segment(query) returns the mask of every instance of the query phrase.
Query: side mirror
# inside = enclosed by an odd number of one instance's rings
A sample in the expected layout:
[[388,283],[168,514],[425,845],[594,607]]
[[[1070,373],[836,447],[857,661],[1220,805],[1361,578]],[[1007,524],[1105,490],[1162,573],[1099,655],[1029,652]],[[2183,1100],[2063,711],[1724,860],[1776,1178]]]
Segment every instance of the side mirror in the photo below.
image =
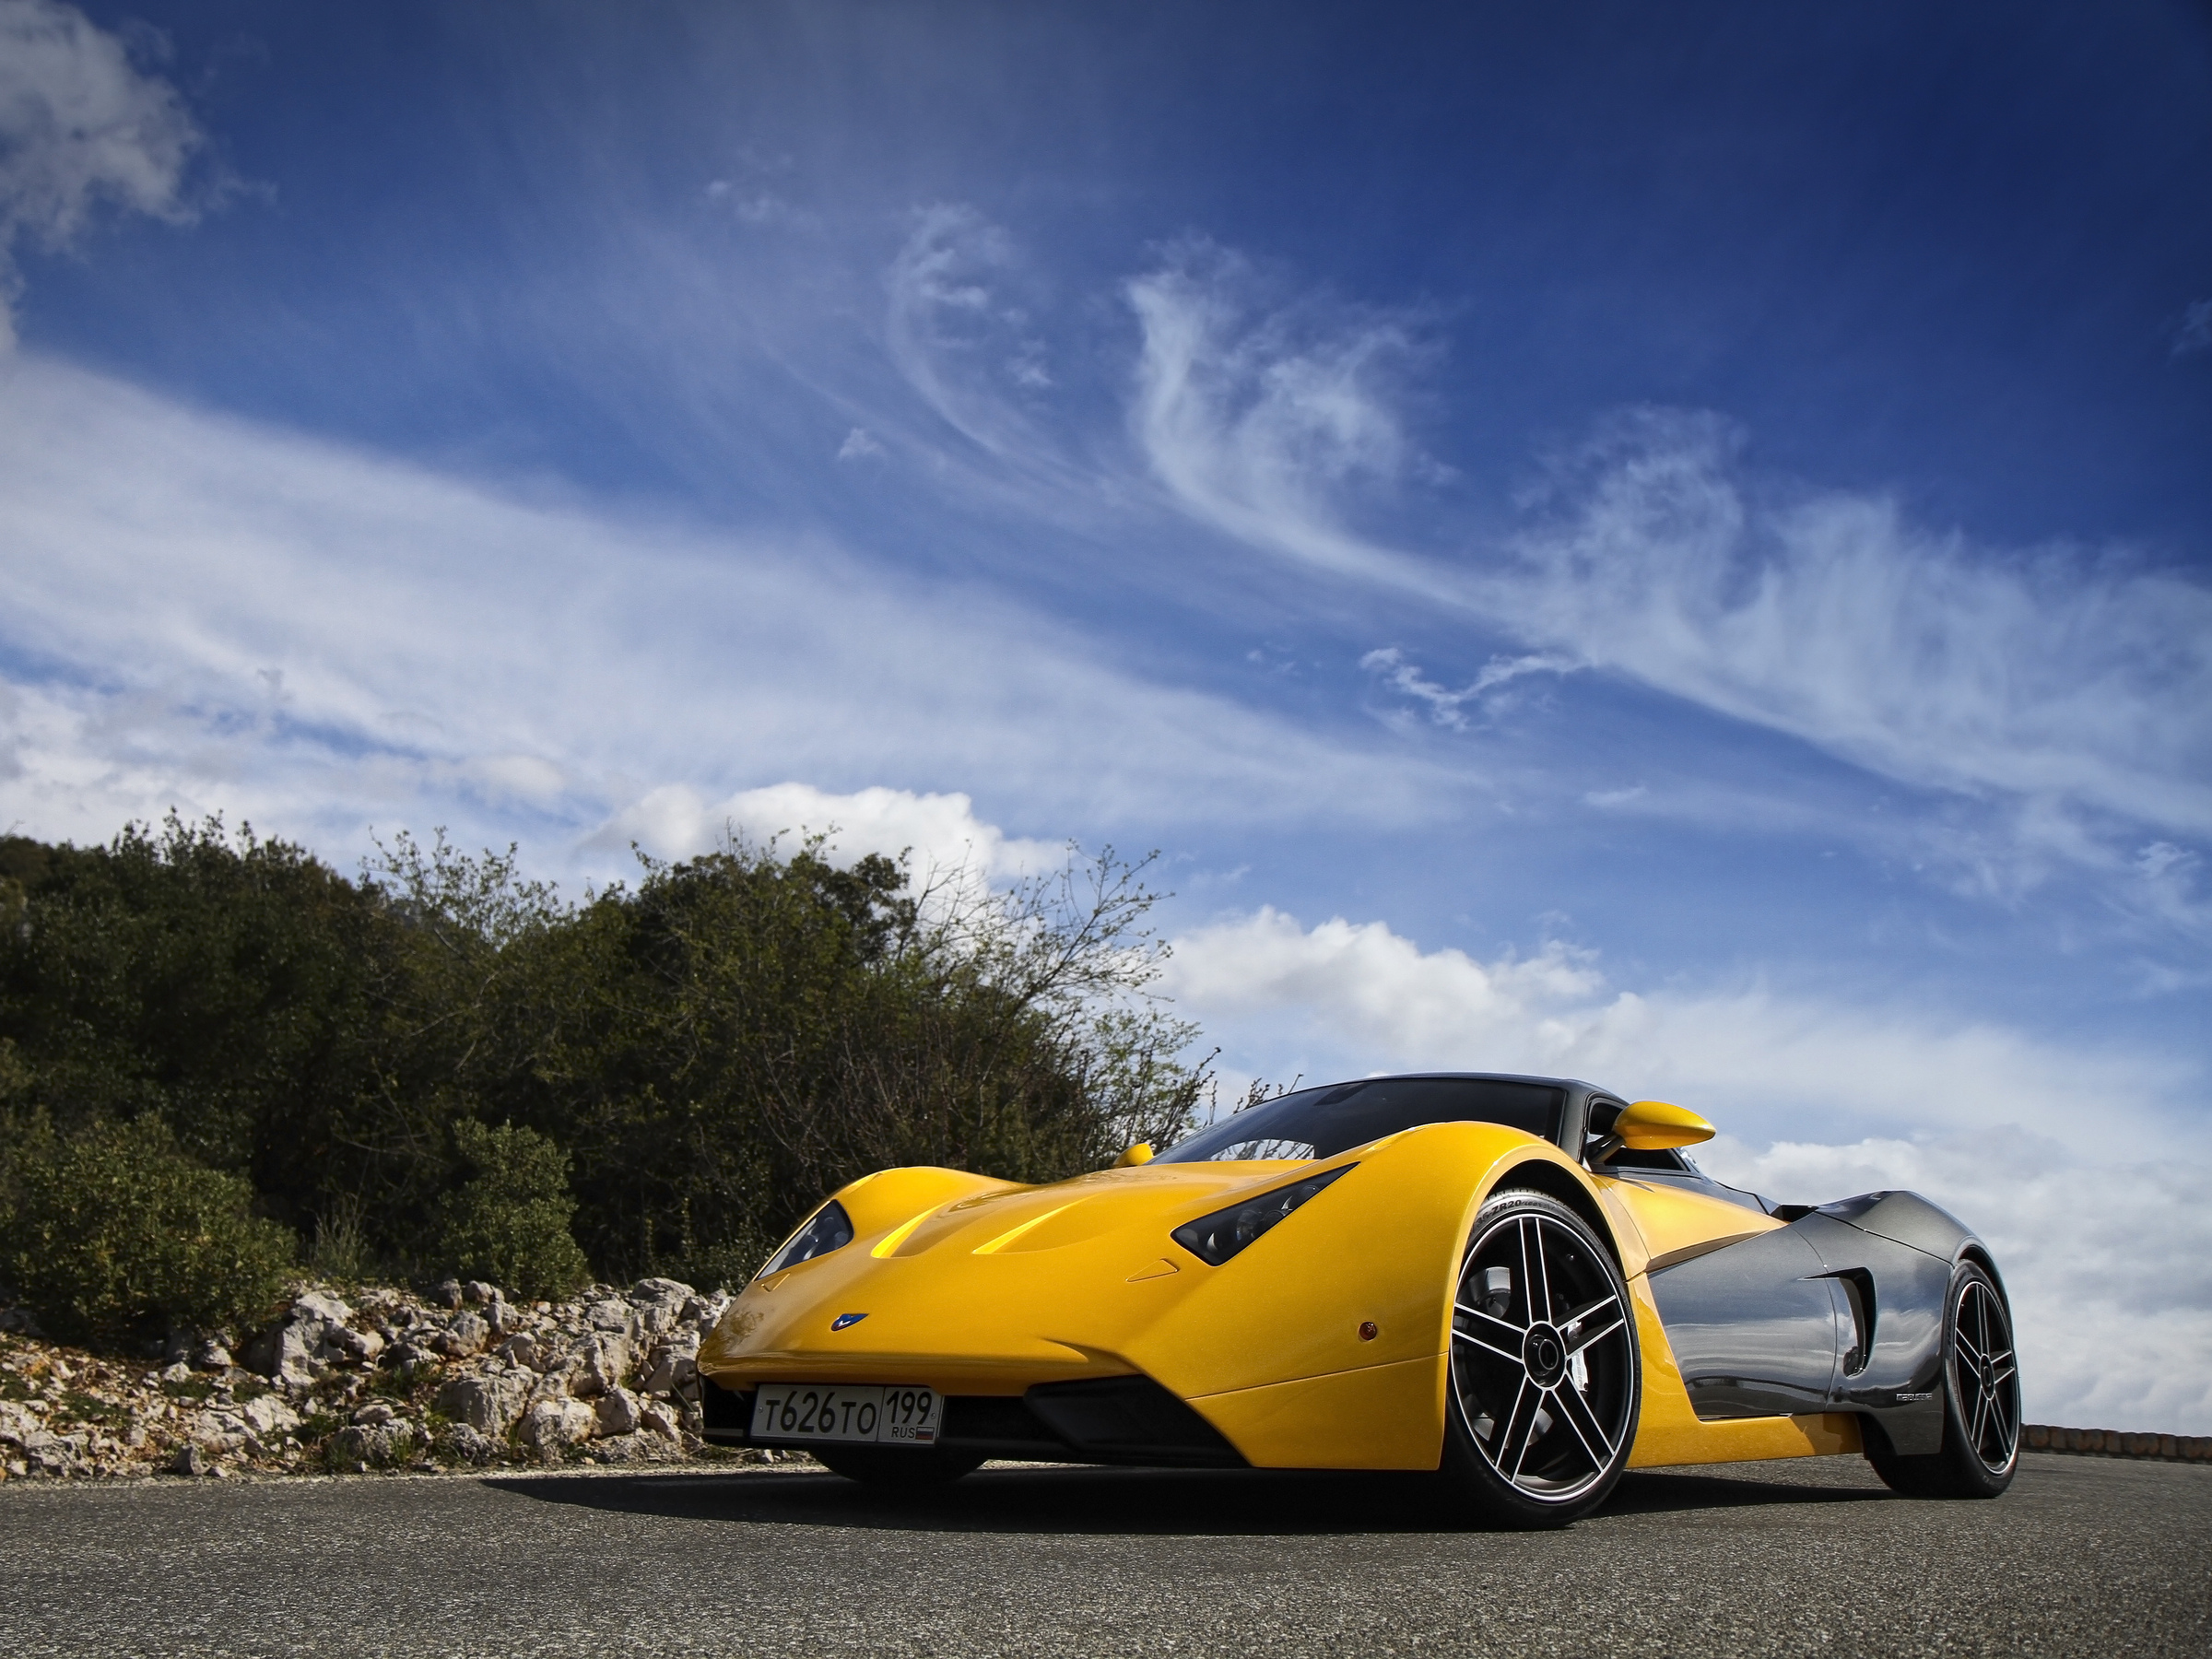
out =
[[1150,1143],[1137,1143],[1128,1147],[1114,1162],[1112,1168],[1129,1168],[1140,1166],[1149,1162],[1155,1155],[1155,1149]]
[[1633,1102],[1619,1113],[1609,1131],[1630,1149],[1653,1150],[1684,1147],[1708,1141],[1717,1133],[1714,1127],[1699,1114],[1678,1106],[1654,1100]]

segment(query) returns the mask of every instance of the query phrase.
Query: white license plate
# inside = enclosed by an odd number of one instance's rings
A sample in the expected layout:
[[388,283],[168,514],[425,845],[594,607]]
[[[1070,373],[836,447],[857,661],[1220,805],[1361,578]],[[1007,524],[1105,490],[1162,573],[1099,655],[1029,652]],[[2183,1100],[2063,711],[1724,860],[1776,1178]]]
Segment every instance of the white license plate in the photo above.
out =
[[941,1427],[943,1398],[927,1387],[791,1383],[763,1383],[756,1394],[749,1433],[754,1440],[856,1441],[926,1446],[936,1443]]

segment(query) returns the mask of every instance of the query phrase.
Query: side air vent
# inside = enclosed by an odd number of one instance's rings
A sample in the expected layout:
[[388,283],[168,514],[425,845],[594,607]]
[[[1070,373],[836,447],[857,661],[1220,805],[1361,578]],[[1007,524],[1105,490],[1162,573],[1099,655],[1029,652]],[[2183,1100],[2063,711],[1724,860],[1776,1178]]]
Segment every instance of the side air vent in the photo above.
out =
[[1852,1269],[1832,1275],[1846,1299],[1853,1326],[1853,1342],[1843,1357],[1841,1369],[1844,1376],[1854,1376],[1864,1371],[1871,1359],[1877,1312],[1875,1288],[1872,1275],[1865,1269]]

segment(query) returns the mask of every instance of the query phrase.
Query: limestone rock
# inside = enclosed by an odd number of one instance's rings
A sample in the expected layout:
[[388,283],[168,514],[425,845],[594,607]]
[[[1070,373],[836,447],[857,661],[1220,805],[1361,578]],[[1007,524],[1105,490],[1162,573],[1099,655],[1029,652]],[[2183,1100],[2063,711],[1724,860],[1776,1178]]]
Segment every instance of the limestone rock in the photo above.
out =
[[213,1468],[212,1461],[198,1444],[188,1441],[178,1449],[170,1465],[171,1471],[181,1476],[198,1477],[209,1474]]
[[682,1308],[696,1295],[690,1287],[668,1278],[646,1278],[632,1287],[629,1296],[641,1334],[660,1334],[670,1330],[677,1324]]
[[462,1305],[463,1292],[461,1282],[453,1277],[440,1282],[429,1293],[428,1299],[432,1304],[451,1311],[456,1310]]
[[575,1354],[576,1368],[570,1381],[570,1392],[581,1398],[594,1397],[621,1384],[629,1372],[631,1356],[629,1340],[616,1334],[603,1333],[591,1337]]
[[499,1356],[511,1365],[524,1367],[535,1370],[539,1368],[542,1358],[536,1342],[529,1335],[518,1334],[509,1337],[499,1349]]
[[229,1410],[214,1409],[194,1413],[184,1419],[183,1431],[188,1441],[213,1453],[233,1453],[245,1449],[249,1439],[248,1430],[242,1418]]
[[404,1378],[412,1379],[439,1366],[439,1357],[429,1349],[410,1340],[399,1343],[388,1350],[384,1357],[384,1365]]
[[695,1295],[685,1303],[678,1314],[678,1324],[708,1329],[717,1321],[728,1300],[719,1296],[702,1296]]
[[480,1280],[471,1280],[462,1285],[462,1294],[465,1302],[477,1305],[485,1305],[502,1300],[502,1293],[499,1288]]
[[349,1305],[335,1296],[327,1292],[311,1289],[295,1298],[290,1317],[291,1324],[345,1326],[352,1318],[353,1311]]
[[280,1399],[273,1395],[263,1395],[245,1403],[239,1410],[239,1416],[257,1436],[265,1440],[274,1439],[295,1430],[303,1423],[300,1414]]
[[534,1379],[525,1371],[510,1371],[453,1379],[439,1388],[435,1408],[456,1422],[494,1439],[501,1438],[525,1409]]
[[374,1363],[386,1346],[384,1337],[375,1330],[357,1331],[343,1324],[327,1329],[323,1345],[323,1351],[334,1359],[363,1364]]
[[372,1467],[386,1466],[403,1458],[415,1443],[415,1427],[401,1419],[353,1424],[340,1430],[332,1440],[333,1458],[343,1464],[366,1464]]
[[444,1334],[446,1340],[441,1346],[448,1354],[457,1357],[466,1357],[481,1353],[488,1345],[491,1333],[488,1322],[473,1312],[463,1312],[454,1316]]
[[693,1338],[681,1341],[665,1341],[656,1345],[648,1358],[645,1379],[641,1385],[648,1394],[665,1394],[686,1389],[696,1378],[696,1347]]
[[593,1301],[586,1308],[586,1319],[594,1330],[628,1335],[635,1335],[637,1323],[635,1312],[626,1300],[618,1297],[610,1297]]
[[312,1362],[324,1328],[319,1324],[310,1328],[296,1323],[288,1323],[260,1334],[246,1348],[242,1359],[246,1368],[269,1378],[301,1382],[312,1380]]
[[592,1406],[574,1399],[546,1399],[533,1406],[523,1420],[520,1432],[524,1441],[550,1455],[563,1448],[591,1440],[597,1420]]
[[640,1425],[640,1412],[638,1399],[625,1388],[617,1386],[605,1392],[598,1399],[594,1410],[596,1437],[605,1438],[631,1434]]
[[468,1424],[457,1423],[447,1431],[445,1445],[453,1453],[466,1462],[477,1465],[488,1464],[496,1456],[498,1449],[495,1440]]

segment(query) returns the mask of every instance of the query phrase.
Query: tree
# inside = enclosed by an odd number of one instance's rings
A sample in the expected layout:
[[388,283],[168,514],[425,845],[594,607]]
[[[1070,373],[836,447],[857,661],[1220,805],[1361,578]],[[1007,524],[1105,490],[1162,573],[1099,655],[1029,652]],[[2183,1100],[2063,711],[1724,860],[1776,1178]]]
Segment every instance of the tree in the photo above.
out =
[[571,902],[519,875],[514,851],[472,856],[399,835],[351,882],[294,846],[171,818],[159,833],[134,825],[105,848],[0,842],[0,1182],[20,1125],[47,1121],[65,1137],[101,1124],[161,1123],[189,1157],[250,1181],[261,1206],[335,1262],[429,1275],[523,1247],[488,1218],[500,1168],[532,1172],[506,1197],[542,1241],[549,1284],[573,1268],[549,1240],[566,1235],[610,1278],[664,1270],[700,1279],[742,1278],[819,1195],[867,1170],[900,1163],[948,1163],[1026,1182],[1055,1179],[1108,1162],[1131,1139],[1170,1139],[1190,1117],[1206,1074],[1182,1058],[1195,1034],[1150,995],[1164,948],[1147,929],[1147,868],[1105,853],[998,891],[960,872],[914,884],[905,861],[871,856],[840,867],[815,841],[791,853],[738,842],[681,864],[641,858],[640,880]]
[[182,1152],[164,1124],[150,1116],[130,1124],[98,1124],[66,1139],[45,1135],[26,1146],[14,1171],[16,1193],[0,1245],[0,1268],[57,1337],[110,1344],[184,1325],[208,1327],[251,1324],[272,1312],[294,1257],[294,1238],[285,1228],[253,1215],[253,1188],[238,1176],[208,1169]]

